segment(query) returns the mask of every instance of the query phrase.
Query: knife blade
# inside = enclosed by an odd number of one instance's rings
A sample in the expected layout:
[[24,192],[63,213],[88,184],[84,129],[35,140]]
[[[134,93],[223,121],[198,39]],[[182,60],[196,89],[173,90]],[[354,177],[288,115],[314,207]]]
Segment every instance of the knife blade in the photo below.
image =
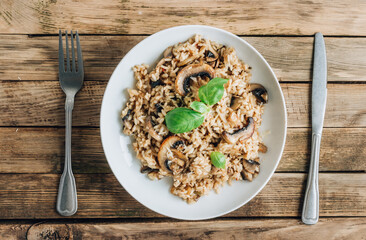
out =
[[314,43],[313,77],[312,86],[312,138],[310,166],[304,201],[302,216],[302,221],[306,224],[317,224],[319,217],[319,192],[318,188],[319,158],[321,138],[325,114],[327,93],[327,65],[325,44],[323,36],[321,33],[316,33]]
[[323,125],[326,106],[327,88],[327,69],[326,52],[324,39],[322,33],[316,33],[315,37],[314,48],[313,78],[312,85],[312,132],[314,133],[321,134],[322,132]]

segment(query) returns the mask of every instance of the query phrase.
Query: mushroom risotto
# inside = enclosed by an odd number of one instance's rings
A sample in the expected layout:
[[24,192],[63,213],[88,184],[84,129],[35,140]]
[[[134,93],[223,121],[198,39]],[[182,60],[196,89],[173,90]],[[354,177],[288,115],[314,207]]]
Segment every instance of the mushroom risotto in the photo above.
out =
[[232,47],[224,46],[204,38],[200,35],[196,35],[186,41],[167,48],[163,53],[163,57],[149,73],[148,65],[138,65],[133,68],[136,81],[136,89],[128,89],[130,98],[125,108],[122,112],[123,130],[125,134],[135,136],[133,146],[138,158],[141,162],[141,173],[146,173],[150,179],[160,179],[164,177],[173,177],[173,183],[169,192],[180,197],[189,203],[195,202],[213,188],[217,193],[220,187],[226,182],[230,183],[234,180],[246,180],[251,181],[258,175],[260,168],[260,160],[257,152],[266,152],[267,148],[262,142],[258,132],[264,105],[268,100],[268,95],[266,90],[261,84],[250,84],[250,67],[240,60]]

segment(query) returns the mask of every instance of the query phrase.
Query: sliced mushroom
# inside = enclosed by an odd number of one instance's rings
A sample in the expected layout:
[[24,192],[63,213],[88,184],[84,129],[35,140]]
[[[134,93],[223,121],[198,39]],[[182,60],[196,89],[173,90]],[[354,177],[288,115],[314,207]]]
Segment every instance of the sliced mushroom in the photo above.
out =
[[172,150],[171,148],[171,150],[173,154],[174,158],[171,162],[173,162],[177,164],[177,165],[183,169],[185,169],[188,164],[186,163],[188,163],[188,159],[187,158],[183,153],[178,150],[173,148]]
[[[183,139],[177,136],[171,136],[167,138],[166,138],[161,145],[158,154],[158,162],[161,169],[167,172],[171,173],[173,169],[172,168],[172,164],[174,163],[179,166],[183,165],[182,166],[182,170],[187,162],[187,158],[182,154],[176,153],[179,152],[176,148],[180,147],[179,146],[184,144]],[[167,156],[170,155],[172,156]]]
[[172,56],[172,52],[173,46],[169,46],[163,53],[164,58],[171,57]]
[[179,173],[186,169],[186,166],[185,168],[187,162],[186,161],[179,158],[174,155],[172,158],[167,161],[165,161],[165,167],[171,172]]
[[255,129],[255,125],[254,121],[252,117],[248,117],[248,122],[246,126],[238,130],[237,130],[233,133],[231,133],[231,134],[225,131],[224,130],[222,137],[223,135],[224,140],[229,143],[232,144],[236,143],[239,140],[245,140],[249,138],[253,135]]
[[231,99],[230,108],[234,110],[234,111],[238,109],[242,103],[243,98],[235,96],[234,95]]
[[178,74],[175,81],[175,88],[178,93],[182,96],[183,96],[187,95],[190,90],[190,87],[191,77],[199,77],[197,76],[203,77],[207,77],[210,79],[214,78],[215,72],[213,68],[207,64],[192,64],[183,68]]
[[208,48],[206,52],[206,61],[209,62],[214,62],[217,58],[218,60],[219,54],[217,53],[218,52],[214,50],[209,41],[207,41]]
[[148,117],[146,123],[145,128],[146,126],[146,129],[151,136],[156,140],[160,142],[161,142],[163,138],[154,130],[152,123],[151,117]]
[[165,85],[164,84],[159,78],[157,81],[154,81],[150,80],[150,84],[152,88],[154,88],[161,85]]
[[[175,157],[181,159],[185,161],[187,161],[187,159],[185,155],[177,149],[175,148],[173,148],[171,150],[174,156]],[[179,141],[178,144],[180,144]],[[173,144],[172,148],[173,146],[174,146]]]
[[266,153],[268,149],[267,146],[262,143],[259,143],[259,147],[258,151],[264,153]]
[[250,173],[244,170],[242,170],[241,175],[244,181],[245,180],[252,181],[253,179],[253,175]]
[[249,88],[252,93],[256,98],[258,103],[264,103],[264,104],[268,102],[268,94],[266,89],[260,84],[254,83],[255,84],[250,84]]
[[247,159],[243,160],[243,166],[246,171],[252,174],[256,174],[254,173],[259,172],[259,167],[260,163],[258,161],[254,160],[245,160]]
[[[207,84],[207,82],[211,79],[207,79],[207,81],[205,81],[199,76],[193,81],[192,79],[190,82],[189,90],[193,93],[193,97],[195,101],[200,101],[199,94],[199,90],[201,86]],[[204,78],[206,78],[205,76]]]
[[147,166],[143,166],[142,168],[141,166],[140,172],[143,173],[147,173],[156,172],[159,170],[157,169],[153,169]]

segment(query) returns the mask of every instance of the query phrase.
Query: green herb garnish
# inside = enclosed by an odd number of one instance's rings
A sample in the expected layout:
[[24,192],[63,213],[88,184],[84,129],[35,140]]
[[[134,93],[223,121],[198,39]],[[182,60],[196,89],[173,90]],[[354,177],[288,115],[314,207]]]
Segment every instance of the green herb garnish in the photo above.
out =
[[212,164],[216,167],[218,168],[225,169],[226,161],[225,155],[220,152],[211,152],[210,156]]
[[220,78],[214,78],[205,85],[200,88],[198,94],[201,102],[195,101],[190,104],[191,109],[182,107],[176,108],[168,112],[165,117],[165,121],[166,125],[170,132],[175,133],[181,133],[188,132],[200,126],[204,121],[205,116],[210,110],[209,106],[213,105],[220,101],[223,96],[225,90],[223,86],[229,80]]
[[170,111],[169,111],[165,117],[165,121],[168,128],[170,132],[175,133],[182,133],[190,131],[200,126],[204,121],[204,119],[205,115],[202,114],[191,109],[185,108],[176,108]]
[[205,103],[210,106],[214,105],[215,104],[220,101],[224,94],[224,90],[225,90],[223,85],[229,81],[227,79],[219,78],[215,78],[211,80],[207,83],[207,84],[201,87],[200,87],[198,95],[200,99],[203,103]]
[[190,108],[191,108],[196,111],[203,114],[207,114],[210,110],[210,109],[207,105],[202,102],[195,101],[190,104]]

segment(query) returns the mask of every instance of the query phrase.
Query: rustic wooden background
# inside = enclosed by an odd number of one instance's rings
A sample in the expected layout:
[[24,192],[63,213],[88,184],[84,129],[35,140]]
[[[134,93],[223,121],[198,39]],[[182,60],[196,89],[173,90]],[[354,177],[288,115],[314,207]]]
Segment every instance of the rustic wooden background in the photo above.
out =
[[[341,1],[328,0],[324,1],[280,0],[276,1],[182,0],[162,1],[130,0],[0,0],[0,239],[152,239],[366,239],[366,106],[366,2],[361,0]],[[250,202],[236,211],[214,220],[193,222],[173,220],[157,214],[139,204],[119,184],[109,168],[102,150],[99,134],[99,113],[102,96],[109,77],[119,61],[134,45],[151,34],[166,28],[184,24],[205,24],[231,31],[246,40],[262,53],[276,73],[285,96],[288,114],[288,136],[282,160],[276,172],[264,190]],[[79,210],[75,216],[63,219],[54,210],[64,151],[64,96],[58,84],[58,29],[80,31],[85,64],[85,85],[76,98],[73,122],[73,167],[78,188]],[[320,222],[313,226],[302,225],[300,218],[310,151],[310,105],[313,34],[318,31],[325,35],[328,61],[328,98],[320,160]]]

